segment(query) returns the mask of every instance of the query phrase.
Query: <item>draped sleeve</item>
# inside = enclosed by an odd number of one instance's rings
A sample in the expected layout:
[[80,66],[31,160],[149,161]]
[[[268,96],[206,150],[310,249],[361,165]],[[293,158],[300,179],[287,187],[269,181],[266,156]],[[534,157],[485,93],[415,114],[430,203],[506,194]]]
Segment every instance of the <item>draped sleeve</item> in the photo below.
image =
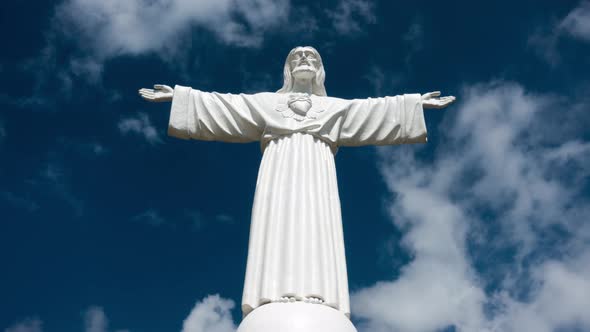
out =
[[265,123],[261,108],[255,95],[239,94],[225,94],[214,92],[204,92],[187,87],[176,85],[174,91],[168,129],[168,134],[177,138],[244,143],[260,140],[264,129]]
[[359,99],[351,100],[347,108],[338,139],[338,145],[345,146],[378,145],[391,145],[409,143],[425,143],[427,139],[427,133],[420,94],[407,94],[398,96],[378,98]]

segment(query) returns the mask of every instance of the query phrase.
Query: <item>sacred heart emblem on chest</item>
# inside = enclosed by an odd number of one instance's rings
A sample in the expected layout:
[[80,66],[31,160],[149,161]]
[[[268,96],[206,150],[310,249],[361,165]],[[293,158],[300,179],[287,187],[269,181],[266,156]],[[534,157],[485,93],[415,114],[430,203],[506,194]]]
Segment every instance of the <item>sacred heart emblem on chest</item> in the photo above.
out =
[[305,116],[310,109],[311,109],[312,103],[310,96],[307,94],[290,94],[287,105],[292,111],[301,116]]
[[313,103],[310,95],[306,93],[293,93],[288,96],[287,104],[279,104],[276,109],[277,111],[282,113],[284,117],[288,118],[292,118],[298,121],[301,121],[305,119],[316,119],[318,114],[324,111],[323,109],[318,107],[320,105],[313,105]]

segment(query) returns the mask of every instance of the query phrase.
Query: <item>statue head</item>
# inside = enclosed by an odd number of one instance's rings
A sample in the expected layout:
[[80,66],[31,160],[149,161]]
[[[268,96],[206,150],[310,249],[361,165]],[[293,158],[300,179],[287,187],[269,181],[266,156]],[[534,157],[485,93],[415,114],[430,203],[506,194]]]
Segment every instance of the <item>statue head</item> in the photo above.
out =
[[319,96],[327,96],[324,84],[325,78],[325,73],[323,64],[319,52],[314,48],[310,46],[305,46],[303,47],[296,47],[291,50],[286,59],[284,67],[284,83],[282,88],[276,92],[281,93],[289,93],[293,88],[294,80],[299,78],[304,79],[311,79],[312,87],[312,93]]

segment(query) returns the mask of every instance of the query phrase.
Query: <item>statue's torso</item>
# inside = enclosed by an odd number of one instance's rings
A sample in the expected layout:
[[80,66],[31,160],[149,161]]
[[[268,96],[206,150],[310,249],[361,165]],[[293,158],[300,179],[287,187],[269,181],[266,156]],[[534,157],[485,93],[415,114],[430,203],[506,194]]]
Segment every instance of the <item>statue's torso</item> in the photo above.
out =
[[262,134],[261,143],[263,151],[271,140],[284,136],[288,136],[294,133],[303,133],[311,135],[320,139],[330,146],[335,152],[339,132],[349,101],[337,98],[309,95],[305,98],[299,94],[266,93],[252,94],[260,108],[265,121],[265,127]]

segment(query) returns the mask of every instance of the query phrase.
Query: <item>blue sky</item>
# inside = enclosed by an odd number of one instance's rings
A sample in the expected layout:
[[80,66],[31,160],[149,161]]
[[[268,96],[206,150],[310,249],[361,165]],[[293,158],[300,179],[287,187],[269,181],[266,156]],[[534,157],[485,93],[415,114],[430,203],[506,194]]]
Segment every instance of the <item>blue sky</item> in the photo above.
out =
[[412,146],[341,148],[336,158],[345,237],[353,320],[360,331],[590,331],[590,188],[588,178],[590,170],[590,80],[590,1],[417,1],[173,0],[68,0],[54,2],[7,2],[0,10],[0,27],[5,38],[0,56],[0,263],[0,329],[5,332],[234,331],[240,319],[239,306],[245,269],[250,211],[261,154],[258,144],[232,144],[178,140],[166,136],[169,104],[149,104],[140,99],[136,90],[156,83],[188,85],[205,91],[246,92],[276,91],[281,85],[283,60],[292,46],[314,45],[324,58],[327,94],[346,99],[440,90],[459,99],[446,110],[426,110],[429,144]]

